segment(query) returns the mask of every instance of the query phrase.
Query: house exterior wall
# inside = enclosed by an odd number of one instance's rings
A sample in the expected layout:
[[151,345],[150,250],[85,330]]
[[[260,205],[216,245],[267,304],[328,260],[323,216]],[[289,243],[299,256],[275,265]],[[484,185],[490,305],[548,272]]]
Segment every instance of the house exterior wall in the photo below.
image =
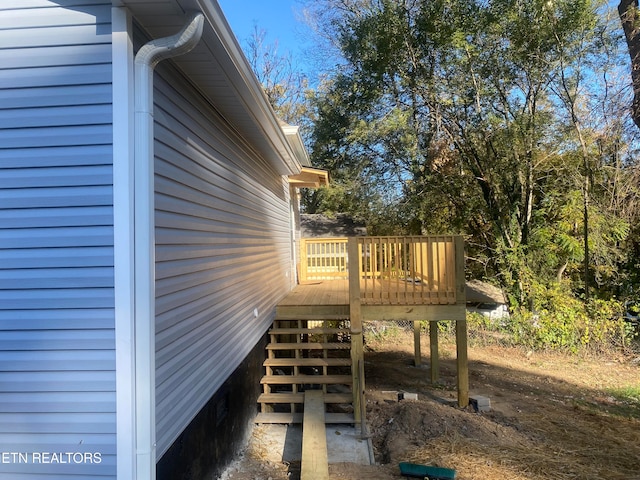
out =
[[260,382],[264,369],[262,365],[264,361],[268,335],[264,335],[263,340],[257,344],[249,355],[222,385],[164,454],[157,464],[156,480],[173,480],[216,479],[221,477],[245,446],[250,433],[249,422],[255,418],[257,398],[262,389]]
[[[291,234],[289,183],[255,152],[168,63],[158,66],[155,85],[156,281],[156,384],[157,454],[159,459],[253,350],[272,323],[275,304],[291,289]],[[252,418],[244,418],[247,426]]]
[[116,479],[116,405],[115,380],[111,89],[111,1],[90,0],[60,2],[43,0],[3,0],[0,4],[0,453],[0,479],[60,479],[87,478]]

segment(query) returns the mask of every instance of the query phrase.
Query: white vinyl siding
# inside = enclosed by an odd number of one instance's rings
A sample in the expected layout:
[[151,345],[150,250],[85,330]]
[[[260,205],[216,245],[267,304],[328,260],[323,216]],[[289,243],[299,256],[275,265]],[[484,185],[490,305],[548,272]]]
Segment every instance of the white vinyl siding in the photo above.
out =
[[166,67],[155,81],[156,263],[156,384],[157,451],[159,458],[248,354],[271,324],[275,303],[290,289],[291,254],[289,192],[287,182],[224,123],[218,114],[183,80]]
[[[0,479],[115,479],[116,452],[113,240],[110,0],[53,1],[45,0],[3,0],[0,4],[0,451],[26,453],[29,462],[0,462]],[[33,453],[100,453],[100,463],[83,462],[49,463],[34,461]]]

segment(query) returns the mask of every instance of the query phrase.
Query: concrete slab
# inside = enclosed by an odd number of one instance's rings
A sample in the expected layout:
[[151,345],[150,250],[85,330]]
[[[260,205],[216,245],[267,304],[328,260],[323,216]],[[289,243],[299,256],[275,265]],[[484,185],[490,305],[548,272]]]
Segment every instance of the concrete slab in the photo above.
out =
[[370,444],[370,440],[362,438],[359,431],[352,427],[342,426],[333,426],[329,425],[326,429],[327,439],[328,456],[329,464],[338,463],[352,463],[364,465],[374,464],[375,462],[372,456],[372,448]]
[[[329,464],[344,463],[353,463],[363,465],[369,465],[375,463],[372,457],[372,450],[369,439],[362,439],[359,431],[353,427],[344,425],[326,425],[327,452]],[[265,445],[269,445],[269,449],[263,449],[266,459],[273,462],[300,462],[302,455],[302,425],[294,425],[264,424],[259,427],[259,432],[254,433],[260,436],[259,443]]]

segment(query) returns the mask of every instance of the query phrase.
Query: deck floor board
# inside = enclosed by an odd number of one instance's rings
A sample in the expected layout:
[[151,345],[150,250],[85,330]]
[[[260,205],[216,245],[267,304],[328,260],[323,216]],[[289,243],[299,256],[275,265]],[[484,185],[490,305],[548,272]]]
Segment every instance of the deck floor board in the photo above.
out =
[[349,305],[348,280],[328,280],[322,281],[309,282],[297,285],[279,304],[279,306],[306,306],[329,305]]
[[[421,284],[414,289],[404,282],[390,282],[370,279],[361,281],[363,292],[365,283],[369,284],[368,289],[362,300],[363,304],[378,305],[452,305],[456,304],[455,292],[451,291],[433,292],[425,292]],[[310,281],[296,286],[278,305],[282,307],[345,306],[349,306],[349,285],[348,280],[338,280]]]

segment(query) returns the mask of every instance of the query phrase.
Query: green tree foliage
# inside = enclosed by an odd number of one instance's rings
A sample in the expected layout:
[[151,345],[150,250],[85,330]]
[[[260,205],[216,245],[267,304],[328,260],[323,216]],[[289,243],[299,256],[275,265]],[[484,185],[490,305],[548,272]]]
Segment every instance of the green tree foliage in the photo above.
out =
[[317,0],[314,4],[323,33],[339,47],[343,60],[313,98],[316,117],[312,153],[315,163],[331,170],[334,188],[305,197],[309,211],[347,211],[367,219],[374,232],[435,233],[465,233],[473,275],[498,277],[514,303],[534,311],[543,302],[539,293],[554,284],[567,284],[561,291],[584,297],[591,287],[597,295],[620,294],[629,275],[622,265],[629,261],[629,231],[638,218],[638,208],[620,200],[631,195],[638,168],[633,155],[633,141],[621,115],[628,95],[620,81],[620,38],[611,27],[605,6],[590,0]]

